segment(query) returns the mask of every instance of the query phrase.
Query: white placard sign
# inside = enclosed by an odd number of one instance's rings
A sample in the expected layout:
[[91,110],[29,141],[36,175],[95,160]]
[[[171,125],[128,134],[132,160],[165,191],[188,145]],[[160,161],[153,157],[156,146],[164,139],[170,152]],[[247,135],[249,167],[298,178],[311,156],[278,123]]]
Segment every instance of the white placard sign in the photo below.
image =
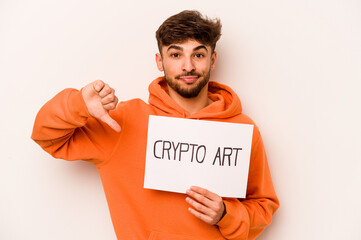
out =
[[149,120],[146,159],[144,188],[183,193],[192,186],[197,186],[205,188],[223,197],[228,197],[245,198],[246,192],[253,131],[253,125],[188,119],[156,116],[150,115]]

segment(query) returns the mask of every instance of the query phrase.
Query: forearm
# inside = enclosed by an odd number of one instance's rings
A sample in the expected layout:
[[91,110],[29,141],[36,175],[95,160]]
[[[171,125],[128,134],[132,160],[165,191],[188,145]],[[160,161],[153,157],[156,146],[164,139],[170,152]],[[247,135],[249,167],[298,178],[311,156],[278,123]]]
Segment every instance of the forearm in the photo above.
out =
[[36,118],[33,129],[32,139],[42,147],[46,151],[56,158],[60,158],[68,160],[78,160],[76,159],[93,160],[98,163],[102,159],[106,159],[114,144],[114,137],[117,133],[110,128],[104,123],[90,116],[80,91],[73,89],[65,89],[45,104],[40,110]]
[[241,201],[237,199],[227,199],[224,200],[226,208],[226,214],[217,225],[218,225],[221,232],[223,236],[227,239],[243,240],[248,239],[253,239],[257,236],[263,231],[266,226],[270,224],[272,220],[272,216],[277,209],[279,204],[277,199],[254,199]]
[[86,107],[81,97],[81,93],[74,89],[65,89],[50,100],[41,108],[36,117],[31,138],[46,150],[46,149],[55,144],[64,144],[72,135],[76,128],[84,126],[90,116],[87,111]]

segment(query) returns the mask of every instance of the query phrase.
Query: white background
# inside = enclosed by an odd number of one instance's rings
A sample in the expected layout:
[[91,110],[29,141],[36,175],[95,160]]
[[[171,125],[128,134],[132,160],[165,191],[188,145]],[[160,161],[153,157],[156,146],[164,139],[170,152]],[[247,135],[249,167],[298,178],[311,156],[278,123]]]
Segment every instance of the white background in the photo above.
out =
[[62,89],[69,87],[79,88],[96,79],[103,79],[113,86],[122,100],[138,97],[146,100],[148,82],[161,75],[154,62],[156,50],[155,31],[165,18],[184,9],[197,9],[211,17],[220,17],[223,24],[223,35],[217,47],[219,59],[212,79],[233,87],[242,100],[244,112],[253,118],[260,128],[268,155],[274,183],[281,205],[270,227],[258,238],[263,240],[344,239],[361,239],[360,221],[361,207],[361,158],[360,153],[361,93],[361,2],[357,0],[323,0],[193,1],[124,1],[36,0],[32,1],[0,0],[0,38],[1,120],[0,229],[0,239],[63,239],[71,240],[80,239],[115,239],[101,183],[96,169],[90,164],[80,161],[70,163],[62,160],[55,160],[30,140],[32,126],[36,113],[44,103]]

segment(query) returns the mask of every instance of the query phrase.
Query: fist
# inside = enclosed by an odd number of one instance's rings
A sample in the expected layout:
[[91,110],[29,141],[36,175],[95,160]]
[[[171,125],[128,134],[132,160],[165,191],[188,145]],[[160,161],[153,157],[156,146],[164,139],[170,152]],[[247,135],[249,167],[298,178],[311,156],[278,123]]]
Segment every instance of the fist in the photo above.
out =
[[115,109],[118,103],[118,99],[115,95],[115,90],[101,80],[97,80],[89,84],[82,89],[82,95],[88,110],[89,114],[93,117],[102,121],[109,125],[111,128],[117,132],[120,132],[121,129],[118,123],[113,119],[109,116],[109,111]]

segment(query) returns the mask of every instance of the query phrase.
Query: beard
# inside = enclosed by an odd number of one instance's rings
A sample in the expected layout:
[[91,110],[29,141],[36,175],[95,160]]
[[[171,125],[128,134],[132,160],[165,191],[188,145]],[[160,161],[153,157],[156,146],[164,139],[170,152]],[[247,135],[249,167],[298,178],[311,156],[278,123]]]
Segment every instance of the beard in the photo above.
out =
[[[167,76],[166,72],[165,75],[165,79],[169,87],[170,87],[175,91],[181,96],[185,98],[193,98],[198,96],[200,92],[206,85],[209,81],[210,77],[210,71],[204,74],[201,74],[193,71],[185,74],[179,75],[178,75],[173,79]],[[198,78],[199,79],[195,82],[191,83],[185,83],[189,86],[187,87],[182,87],[180,83],[180,78],[184,76],[197,76]]]

